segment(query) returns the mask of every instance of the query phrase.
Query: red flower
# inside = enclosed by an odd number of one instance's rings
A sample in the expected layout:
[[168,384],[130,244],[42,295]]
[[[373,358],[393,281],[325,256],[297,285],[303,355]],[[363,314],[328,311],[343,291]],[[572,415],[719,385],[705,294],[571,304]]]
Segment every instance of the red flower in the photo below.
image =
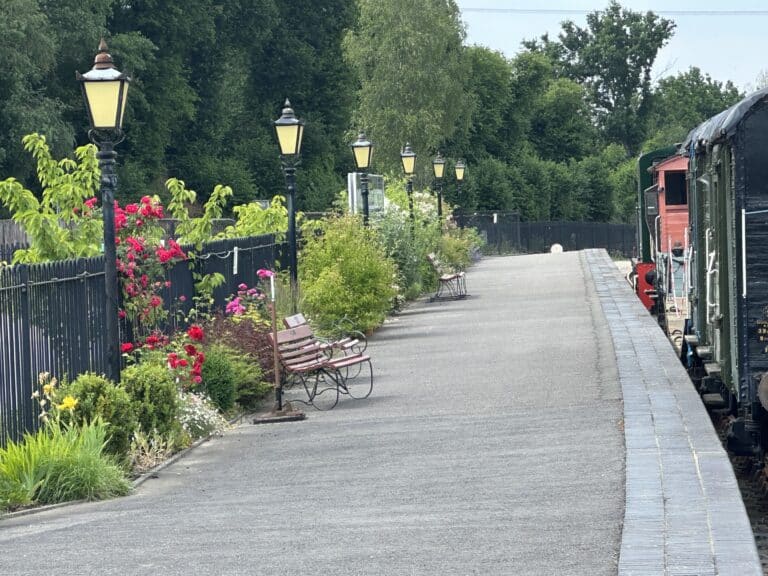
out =
[[125,212],[117,206],[115,208],[115,213],[114,218],[116,231],[119,231],[120,229],[124,228],[127,222],[127,218]]
[[126,240],[132,249],[137,252],[142,252],[145,248],[143,239],[130,236]]
[[202,341],[204,337],[204,333],[202,328],[197,325],[193,325],[187,330],[187,334],[193,341]]
[[138,212],[139,208],[137,204],[129,204],[125,206],[125,212],[129,213],[130,214],[134,214]]
[[193,381],[198,384],[200,384],[202,381],[202,377],[198,375],[197,375],[193,377]]
[[188,356],[194,356],[197,354],[197,350],[195,346],[191,344],[188,344],[184,346],[185,351]]
[[96,197],[91,197],[93,198],[90,198],[84,202],[85,206],[92,209],[97,203],[97,201],[98,201]]
[[134,347],[132,343],[122,343],[121,346],[121,353],[129,353],[133,351]]

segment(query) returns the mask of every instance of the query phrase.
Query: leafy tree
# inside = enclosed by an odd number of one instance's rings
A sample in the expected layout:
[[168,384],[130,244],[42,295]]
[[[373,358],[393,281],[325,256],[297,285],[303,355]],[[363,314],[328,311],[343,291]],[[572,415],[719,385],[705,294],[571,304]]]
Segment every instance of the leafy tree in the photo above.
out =
[[597,140],[595,128],[590,119],[589,109],[582,88],[573,81],[564,78],[560,78],[551,82],[536,103],[531,123],[530,140],[537,152],[542,158],[555,161],[570,158],[579,159],[594,152]]
[[707,74],[702,74],[699,68],[692,67],[687,71],[678,73],[677,75],[660,80],[654,94],[654,101],[651,134],[662,133],[667,143],[682,140],[689,131],[700,123],[741,100],[743,96],[732,82],[728,81],[724,83],[714,80]]
[[604,11],[596,11],[587,15],[587,26],[583,29],[571,21],[564,22],[557,43],[544,36],[539,40],[523,43],[529,50],[541,53],[552,59],[567,77],[586,86],[596,119],[609,141],[622,144],[630,155],[634,155],[644,139],[652,89],[651,70],[658,52],[672,36],[676,24],[649,11],[644,14],[623,8],[616,0],[612,0]]
[[3,23],[3,33],[0,37],[0,127],[0,173],[15,174],[24,183],[31,184],[35,166],[28,159],[21,145],[23,135],[33,132],[45,133],[49,140],[58,143],[54,152],[59,155],[70,149],[73,136],[72,128],[65,123],[62,116],[63,108],[62,103],[46,94],[46,87],[56,64],[57,41],[48,18],[37,0],[6,0],[0,3],[0,19]]
[[584,216],[587,221],[608,222],[614,218],[614,189],[612,178],[614,171],[626,161],[626,153],[620,145],[615,144],[607,147],[598,155],[589,156],[571,165],[574,185],[586,209]]
[[344,44],[346,58],[356,72],[359,81],[358,104],[352,115],[353,125],[364,130],[377,145],[376,168],[387,170],[398,170],[400,148],[407,140],[421,157],[429,156],[454,134],[460,119],[466,119],[467,97],[463,89],[466,66],[462,57],[464,32],[455,0],[425,0],[421,2],[406,0],[359,0],[360,17],[357,26],[346,37]]
[[480,46],[472,46],[467,48],[464,56],[468,67],[465,90],[472,96],[472,113],[471,124],[467,132],[460,131],[453,137],[452,150],[463,150],[464,154],[452,153],[456,156],[464,156],[470,163],[488,154],[497,157],[506,157],[520,135],[512,135],[509,130],[510,124],[507,120],[512,108],[512,92],[513,74],[512,65],[502,54]]
[[75,150],[76,160],[65,158],[59,161],[53,159],[45,137],[37,134],[32,134],[24,138],[24,146],[37,162],[37,172],[41,188],[39,196],[27,189],[16,179],[10,178],[0,182],[0,202],[12,213],[13,219],[23,227],[30,240],[30,247],[14,253],[13,263],[25,263],[95,256],[100,252],[100,243],[103,238],[102,219],[93,217],[93,198],[98,188],[100,174],[97,165],[94,145],[88,145]]

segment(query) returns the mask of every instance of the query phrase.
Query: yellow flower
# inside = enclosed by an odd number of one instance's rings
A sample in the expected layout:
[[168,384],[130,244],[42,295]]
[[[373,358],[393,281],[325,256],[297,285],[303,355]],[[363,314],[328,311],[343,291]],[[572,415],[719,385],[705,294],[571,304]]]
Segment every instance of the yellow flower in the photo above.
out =
[[70,395],[67,395],[57,407],[60,410],[66,410],[72,412],[76,407],[78,403],[77,399]]
[[53,383],[49,383],[43,386],[43,392],[45,396],[50,396],[52,393],[54,388],[54,384]]

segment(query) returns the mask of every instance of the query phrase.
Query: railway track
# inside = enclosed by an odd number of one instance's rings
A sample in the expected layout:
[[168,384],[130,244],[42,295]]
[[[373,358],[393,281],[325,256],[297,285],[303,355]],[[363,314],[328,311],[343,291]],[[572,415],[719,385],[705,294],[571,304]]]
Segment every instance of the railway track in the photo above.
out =
[[[752,527],[764,575],[768,576],[768,476],[766,476],[766,467],[758,468],[752,459],[741,457],[736,457],[731,455],[730,458]],[[712,415],[713,424],[725,448],[725,437],[728,418]]]

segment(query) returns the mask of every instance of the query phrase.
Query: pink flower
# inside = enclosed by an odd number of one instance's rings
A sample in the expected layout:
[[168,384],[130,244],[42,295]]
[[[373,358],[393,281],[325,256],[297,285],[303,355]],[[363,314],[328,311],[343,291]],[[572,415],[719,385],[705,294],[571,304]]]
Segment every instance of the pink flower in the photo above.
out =
[[92,209],[97,203],[97,198],[95,197],[91,197],[93,198],[90,198],[84,202],[85,206]]
[[225,312],[228,314],[241,315],[245,312],[245,308],[242,305],[239,297],[236,297],[230,302],[226,305]]
[[137,204],[129,204],[125,206],[125,211],[129,214],[134,214],[138,212],[139,208]]
[[267,278],[272,277],[276,274],[273,271],[265,269],[259,269],[258,271],[257,269],[257,275],[261,278]]
[[242,283],[238,285],[238,289],[244,291],[248,289],[248,286],[244,283]]

